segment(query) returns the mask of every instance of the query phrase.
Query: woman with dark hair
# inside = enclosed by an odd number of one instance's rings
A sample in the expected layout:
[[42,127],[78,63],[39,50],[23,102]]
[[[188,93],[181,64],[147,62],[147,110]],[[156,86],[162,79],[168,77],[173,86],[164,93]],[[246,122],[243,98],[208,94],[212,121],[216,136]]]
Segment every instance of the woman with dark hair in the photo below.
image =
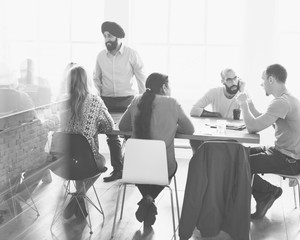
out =
[[[87,74],[84,68],[78,65],[74,65],[68,72],[67,79],[67,88],[69,96],[67,103],[67,110],[60,114],[61,120],[61,131],[75,133],[79,133],[85,136],[91,146],[97,166],[101,172],[106,171],[104,156],[99,153],[98,133],[103,132],[108,132],[112,130],[114,125],[114,122],[105,105],[99,96],[91,94],[88,82]],[[79,203],[84,211],[84,216],[82,216],[81,211],[76,210],[76,202],[73,197],[74,201],[70,202],[64,213],[64,218],[70,218],[75,213],[76,217],[83,218],[81,217],[86,217],[87,214],[85,210],[84,201],[81,197]],[[85,194],[82,182],[76,180],[76,189],[77,193]],[[97,179],[96,178],[91,181],[84,182],[87,191]]]
[[[170,180],[174,176],[177,169],[177,163],[175,158],[174,143],[174,139],[176,132],[191,134],[195,131],[192,123],[179,104],[174,98],[170,97],[170,90],[168,76],[158,73],[153,73],[146,79],[146,90],[142,95],[135,98],[131,103],[121,119],[119,125],[119,129],[123,131],[133,131],[132,138],[165,140],[167,151],[168,171]],[[138,203],[139,207],[136,213],[137,221],[144,222],[144,226],[149,226],[153,225],[156,219],[157,210],[154,202],[159,193],[163,190],[163,186],[154,185],[136,184],[143,197],[141,201]]]

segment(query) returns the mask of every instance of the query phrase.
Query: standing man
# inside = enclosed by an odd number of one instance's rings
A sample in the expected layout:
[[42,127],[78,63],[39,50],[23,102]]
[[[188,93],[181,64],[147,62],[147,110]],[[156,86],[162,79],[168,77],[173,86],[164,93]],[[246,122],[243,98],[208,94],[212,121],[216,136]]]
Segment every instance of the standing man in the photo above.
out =
[[[103,23],[101,29],[105,42],[106,50],[103,50],[98,54],[93,79],[101,97],[110,112],[124,112],[133,99],[137,92],[134,88],[134,76],[138,87],[138,91],[141,95],[145,90],[145,77],[143,64],[138,53],[134,50],[126,46],[122,43],[121,39],[125,37],[125,33],[121,26],[114,22],[107,22],[109,21]],[[122,158],[121,143],[118,136],[108,135],[107,142],[110,148],[111,164],[113,168],[113,171],[109,177],[104,178],[105,182],[113,181],[122,177],[122,167],[123,169]]]
[[280,197],[282,193],[282,188],[271,185],[255,173],[272,173],[292,175],[296,175],[300,173],[300,101],[291,94],[286,88],[285,84],[287,76],[287,72],[285,68],[278,64],[274,64],[267,67],[262,76],[263,81],[262,84],[267,96],[272,95],[274,98],[269,105],[265,113],[261,113],[257,111],[252,102],[244,92],[237,96],[237,100],[241,107],[245,123],[249,133],[258,132],[272,125],[275,129],[275,145],[269,148],[263,147],[251,148],[250,155],[251,174],[255,174],[252,189],[252,194],[257,203],[255,213],[250,215],[252,219],[258,219],[263,218],[276,199]]

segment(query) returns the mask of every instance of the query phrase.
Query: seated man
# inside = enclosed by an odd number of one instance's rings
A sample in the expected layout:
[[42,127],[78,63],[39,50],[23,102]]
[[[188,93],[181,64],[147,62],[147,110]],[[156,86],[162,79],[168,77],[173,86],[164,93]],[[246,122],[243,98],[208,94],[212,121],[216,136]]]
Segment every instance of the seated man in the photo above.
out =
[[[233,110],[239,108],[239,106],[235,98],[234,98],[239,91],[241,92],[244,91],[245,83],[238,78],[233,69],[227,68],[221,71],[221,82],[224,86],[216,87],[211,89],[201,98],[195,103],[191,110],[190,115],[194,117],[206,117],[229,118],[233,119]],[[203,141],[191,140],[190,142],[193,152],[194,153],[199,146],[203,143]],[[211,104],[212,110],[211,112],[204,109]]]
[[[195,103],[191,110],[190,115],[196,117],[210,117],[229,118],[233,118],[233,110],[239,107],[234,97],[238,92],[238,91],[242,92],[244,89],[245,83],[238,78],[233,70],[228,68],[221,71],[221,83],[224,85],[222,86],[210,89],[206,94]],[[212,105],[212,112],[205,110],[208,105]]]
[[250,133],[258,132],[272,125],[275,129],[275,146],[267,148],[261,147],[251,148],[250,155],[251,174],[255,174],[252,189],[252,194],[257,203],[255,213],[250,215],[252,219],[258,219],[263,218],[276,199],[280,197],[282,193],[282,188],[271,185],[255,173],[272,173],[292,175],[296,175],[300,173],[300,101],[288,92],[285,84],[287,76],[286,68],[278,64],[274,64],[267,67],[262,76],[263,81],[262,84],[267,96],[272,95],[274,98],[269,105],[265,113],[261,113],[257,111],[252,102],[244,92],[237,96],[237,100],[241,107],[245,123],[247,128]]

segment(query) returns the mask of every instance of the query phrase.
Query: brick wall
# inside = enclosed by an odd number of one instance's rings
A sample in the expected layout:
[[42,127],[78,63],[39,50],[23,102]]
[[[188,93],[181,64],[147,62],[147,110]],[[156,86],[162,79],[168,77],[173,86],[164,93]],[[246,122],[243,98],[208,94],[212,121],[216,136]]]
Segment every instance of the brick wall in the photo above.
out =
[[[45,162],[47,155],[44,151],[44,148],[47,141],[47,136],[50,128],[38,118],[43,112],[47,112],[48,115],[58,114],[56,110],[61,103],[54,103],[56,104],[51,104],[38,108],[33,111],[27,111],[5,117],[0,118],[0,192],[7,190],[8,182],[9,177],[13,178],[23,172],[37,167]],[[59,126],[51,126],[55,128]]]

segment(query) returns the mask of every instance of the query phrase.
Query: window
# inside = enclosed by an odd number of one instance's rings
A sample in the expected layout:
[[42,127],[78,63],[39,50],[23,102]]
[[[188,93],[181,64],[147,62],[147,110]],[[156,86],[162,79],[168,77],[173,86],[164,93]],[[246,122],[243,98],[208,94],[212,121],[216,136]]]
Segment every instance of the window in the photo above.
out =
[[224,68],[231,67],[239,71],[241,60],[240,52],[243,33],[243,8],[242,1],[236,0],[225,1],[219,0],[158,0],[154,1],[140,0],[133,0],[131,6],[131,21],[132,25],[131,36],[131,42],[139,52],[146,66],[147,75],[154,71],[161,71],[169,76],[172,85],[172,95],[186,101],[194,101],[206,91],[208,87],[218,85],[220,80],[220,71]]

